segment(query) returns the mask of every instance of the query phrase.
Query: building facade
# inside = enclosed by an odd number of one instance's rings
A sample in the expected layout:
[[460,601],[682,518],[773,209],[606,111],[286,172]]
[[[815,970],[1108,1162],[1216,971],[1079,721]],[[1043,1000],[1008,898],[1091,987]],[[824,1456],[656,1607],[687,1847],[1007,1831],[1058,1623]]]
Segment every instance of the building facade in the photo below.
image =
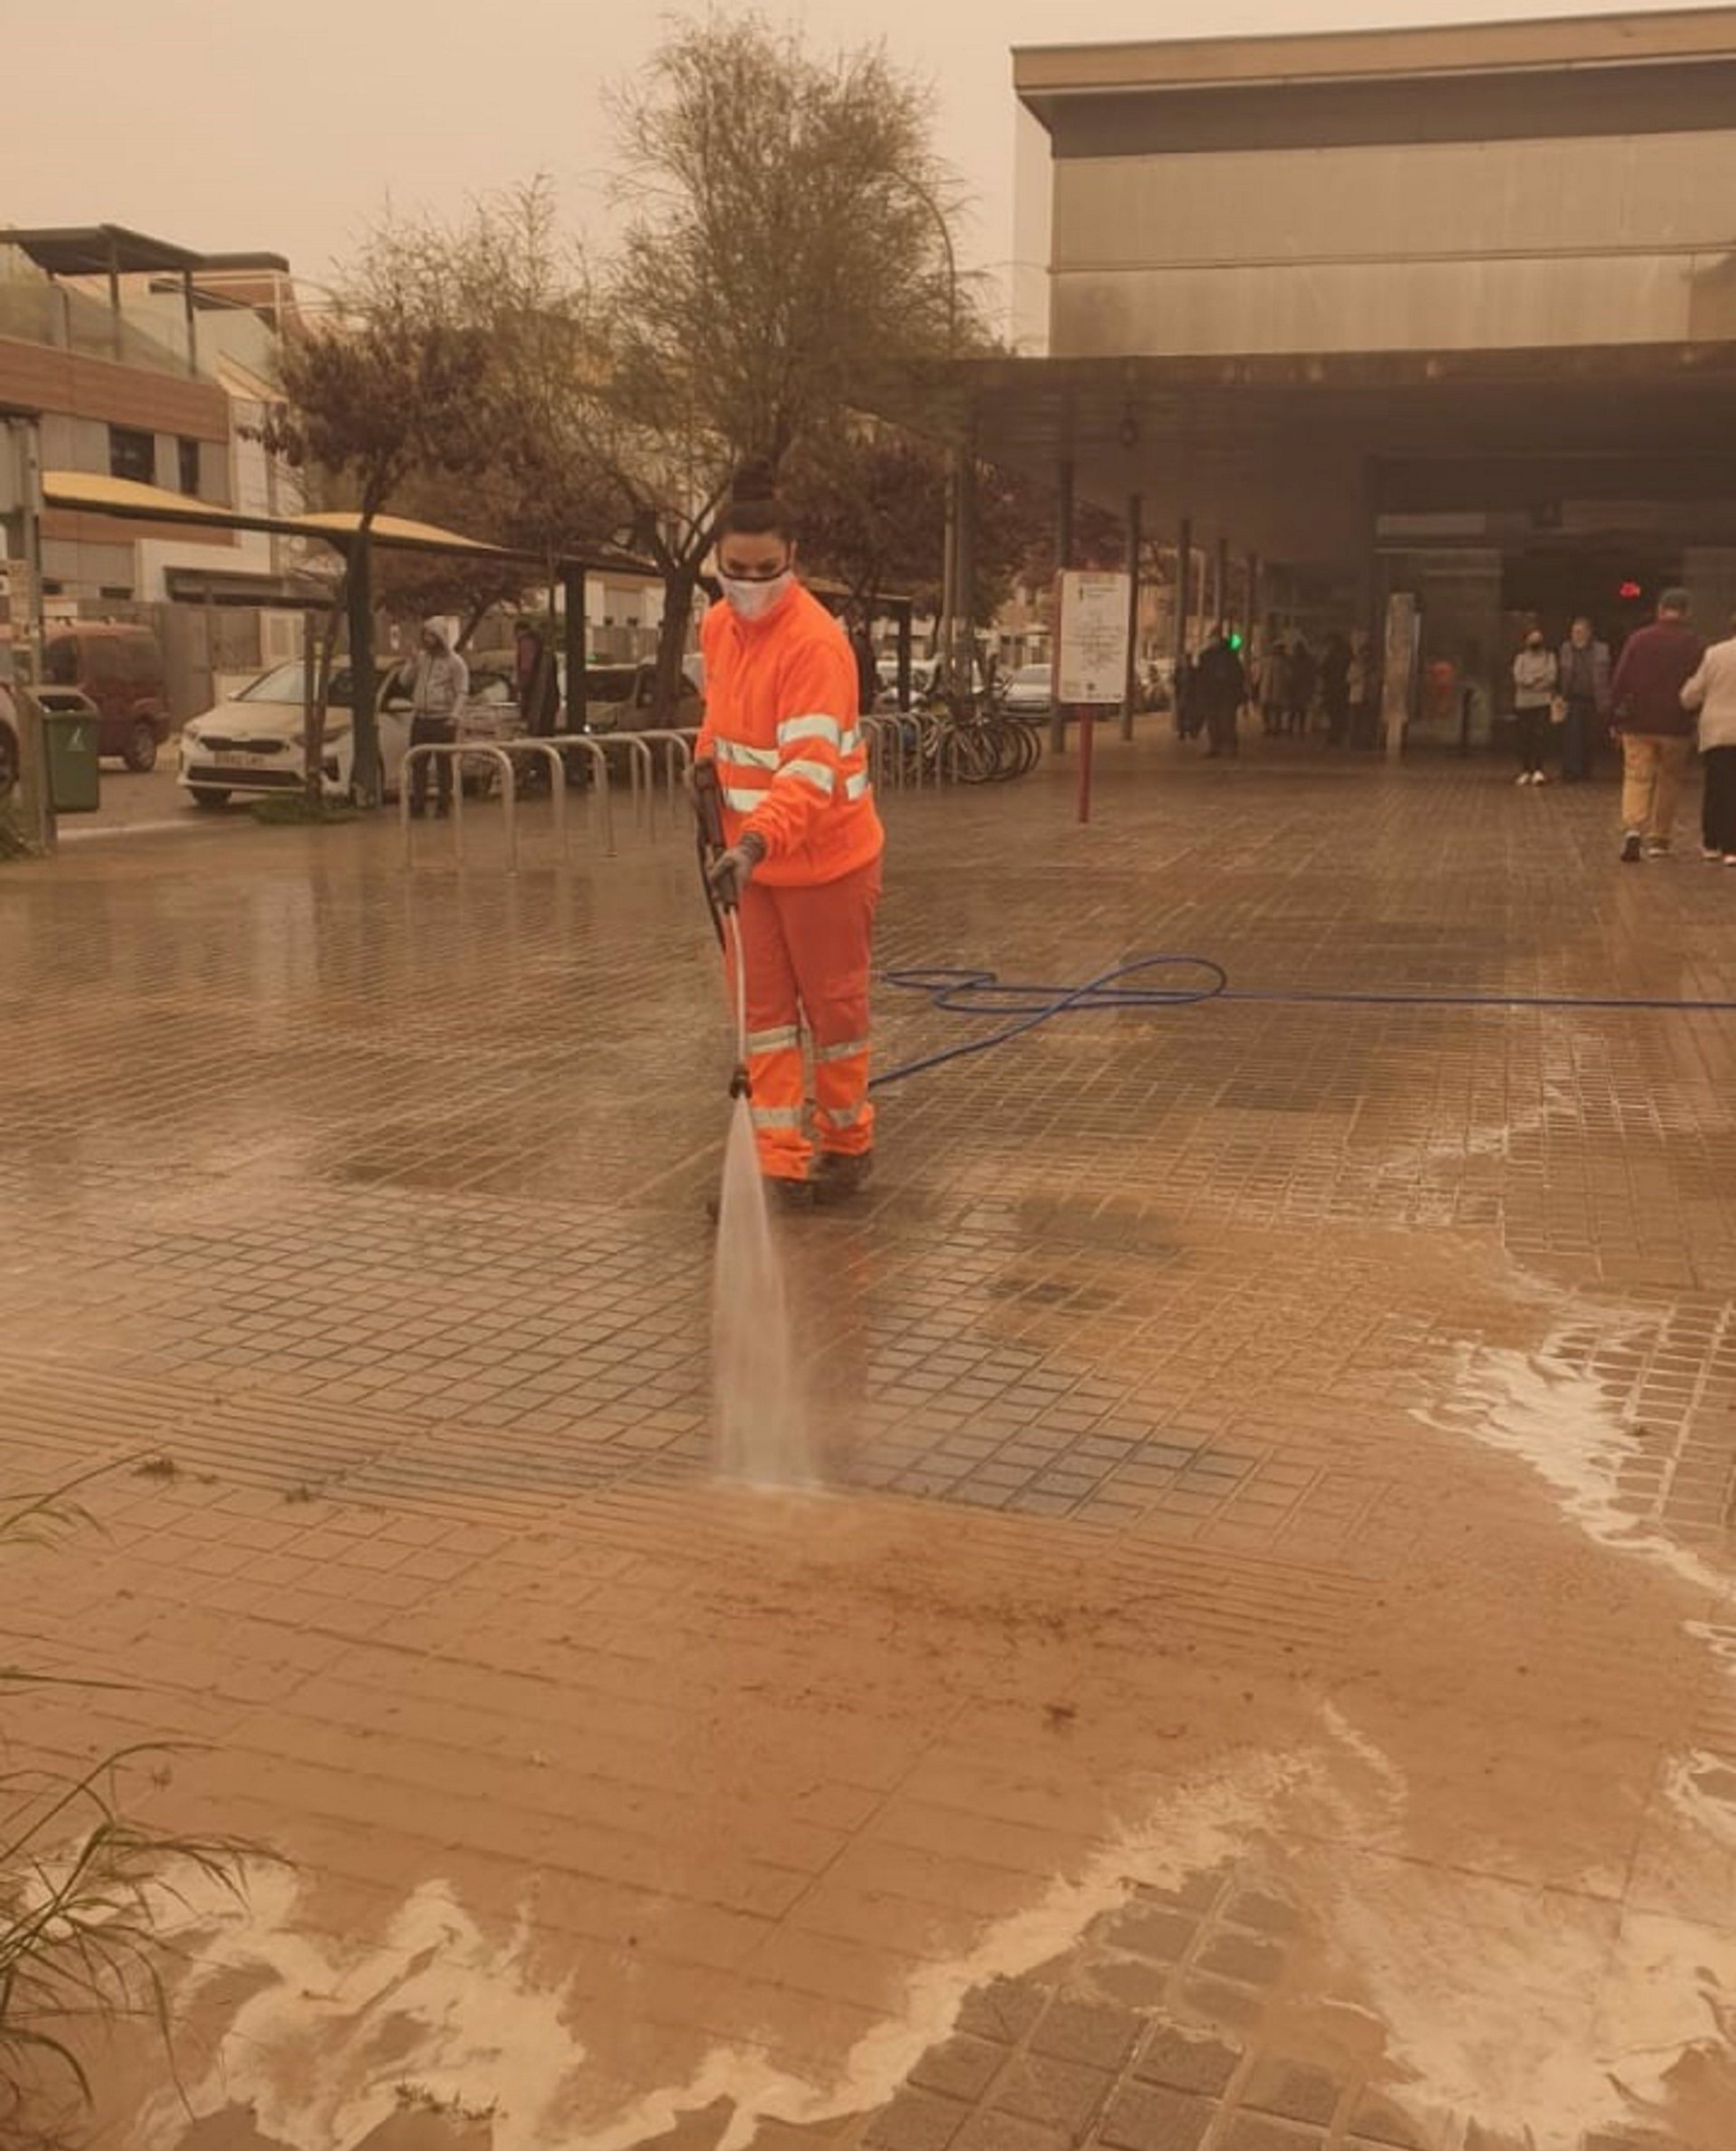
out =
[[1140,495],[1147,531],[1189,524],[1193,539],[1259,558],[1262,610],[1321,625],[1375,626],[1392,591],[1420,599],[1427,659],[1500,702],[1507,650],[1528,613],[1561,630],[1579,609],[1618,636],[1671,580],[1688,582],[1708,630],[1736,606],[1736,463],[1729,422],[1736,352],[1736,8],[1425,30],[1029,49],[1015,55],[1022,132],[1017,258],[1049,266],[1017,286],[1016,344],[1044,356],[980,374],[971,415],[979,440],[996,427],[1028,460],[1051,457],[1106,506]]
[[[9,560],[24,557],[33,469],[92,473],[144,483],[216,507],[263,514],[293,514],[302,504],[299,479],[256,437],[271,392],[274,345],[292,300],[286,262],[274,256],[204,256],[113,226],[46,231],[0,230],[0,414],[11,418],[8,453],[0,456],[0,525]],[[183,715],[205,704],[217,677],[290,655],[298,645],[299,619],[271,600],[303,564],[298,541],[271,535],[139,521],[48,507],[35,532],[45,618],[142,619],[158,630],[169,661],[172,700]]]

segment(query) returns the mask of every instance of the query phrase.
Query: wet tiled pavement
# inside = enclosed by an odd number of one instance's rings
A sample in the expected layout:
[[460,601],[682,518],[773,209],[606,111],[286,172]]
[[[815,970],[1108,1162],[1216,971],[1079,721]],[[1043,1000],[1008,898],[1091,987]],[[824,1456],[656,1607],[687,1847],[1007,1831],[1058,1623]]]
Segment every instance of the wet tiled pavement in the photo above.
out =
[[[0,1391],[8,1489],[114,1465],[87,1491],[104,1536],[14,1562],[17,1655],[125,1667],[135,1694],[32,1714],[30,1743],[51,1756],[150,1731],[210,1742],[148,1798],[167,1817],[269,1837],[299,1863],[215,1942],[249,1991],[189,1996],[195,2106],[240,2109],[295,2151],[359,2145],[405,2081],[500,2107],[499,2147],[806,2143],[904,2151],[1277,2151],[1370,2145],[1725,2151],[1736,2137],[1736,2064],[1723,2034],[1736,1970],[1736,1632],[1728,1560],[1736,1450],[1736,1018],[1720,1013],[1467,1005],[1453,995],[1718,1000],[1736,991],[1736,888],[1689,857],[1623,873],[1611,856],[1611,792],[1521,793],[1484,766],[1345,767],[1288,750],[1220,769],[1156,747],[1107,755],[1097,820],[1078,829],[1062,772],[994,792],[894,797],[881,960],[1071,984],[1142,953],[1209,955],[1243,994],[1392,993],[1389,1003],[1251,999],[1072,1018],[886,1094],[880,1179],[863,1212],[792,1225],[785,1247],[826,1500],[746,1496],[709,1480],[706,1192],[718,1168],[729,1048],[689,850],[672,829],[559,871],[540,823],[509,881],[480,820],[461,876],[430,830],[407,876],[387,830],[222,828],[84,846],[0,879]],[[888,988],[878,1000],[883,1059],[900,1062],[979,1029]],[[103,2140],[179,2148],[186,2116],[156,2109]]]

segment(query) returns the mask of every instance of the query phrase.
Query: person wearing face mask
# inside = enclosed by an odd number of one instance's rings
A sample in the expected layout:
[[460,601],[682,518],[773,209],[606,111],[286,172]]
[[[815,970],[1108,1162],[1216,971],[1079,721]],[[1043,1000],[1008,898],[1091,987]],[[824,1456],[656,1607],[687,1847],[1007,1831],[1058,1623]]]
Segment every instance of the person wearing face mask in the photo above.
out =
[[[701,631],[707,701],[696,757],[716,764],[726,848],[709,871],[719,901],[736,904],[747,977],[749,1084],[760,1169],[787,1205],[832,1204],[857,1193],[871,1172],[875,1111],[868,1097],[870,1051],[869,970],[884,840],[868,773],[857,666],[844,630],[795,576],[796,532],[766,467],[751,464],[737,474],[716,543],[716,572],[724,601],[708,609]],[[812,1137],[805,1119],[804,1034],[812,1058],[816,1119]]]
[[1513,662],[1514,703],[1521,769],[1516,782],[1521,786],[1545,784],[1547,781],[1543,765],[1558,676],[1557,660],[1547,647],[1541,627],[1533,624]]

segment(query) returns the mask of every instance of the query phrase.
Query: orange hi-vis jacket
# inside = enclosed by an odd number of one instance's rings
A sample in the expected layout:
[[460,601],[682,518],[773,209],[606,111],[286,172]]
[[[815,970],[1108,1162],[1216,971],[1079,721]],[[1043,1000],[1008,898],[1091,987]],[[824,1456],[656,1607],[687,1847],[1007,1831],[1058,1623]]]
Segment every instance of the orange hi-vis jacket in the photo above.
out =
[[748,830],[764,842],[765,857],[754,878],[767,887],[815,887],[856,872],[879,857],[884,842],[868,779],[865,738],[858,725],[858,673],[842,627],[807,590],[797,583],[759,620],[743,620],[726,602],[711,605],[701,628],[706,705],[696,753],[715,758],[722,796],[725,835],[731,846]]

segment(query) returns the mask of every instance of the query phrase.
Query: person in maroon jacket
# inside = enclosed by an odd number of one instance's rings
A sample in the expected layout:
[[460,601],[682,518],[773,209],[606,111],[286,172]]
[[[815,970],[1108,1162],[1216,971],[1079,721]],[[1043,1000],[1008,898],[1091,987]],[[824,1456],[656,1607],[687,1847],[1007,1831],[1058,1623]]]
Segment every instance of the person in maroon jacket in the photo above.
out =
[[1681,782],[1693,744],[1694,718],[1681,705],[1682,688],[1696,674],[1703,654],[1703,643],[1688,623],[1689,595],[1678,588],[1663,592],[1655,622],[1634,632],[1623,648],[1611,687],[1615,731],[1623,754],[1622,860],[1628,864],[1669,853]]

